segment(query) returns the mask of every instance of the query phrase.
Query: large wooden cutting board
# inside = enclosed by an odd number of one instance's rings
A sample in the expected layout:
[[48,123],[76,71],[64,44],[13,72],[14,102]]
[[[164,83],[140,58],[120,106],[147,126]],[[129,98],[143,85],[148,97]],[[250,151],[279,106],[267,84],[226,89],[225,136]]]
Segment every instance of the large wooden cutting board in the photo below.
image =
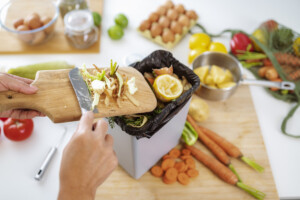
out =
[[[0,54],[46,54],[55,53],[53,54],[62,53],[100,53],[100,43],[101,29],[99,30],[98,41],[90,47],[86,49],[77,49],[68,43],[67,39],[64,34],[64,27],[62,18],[59,16],[56,24],[54,37],[45,43],[40,45],[32,46],[26,44],[19,40],[16,36],[0,27]],[[90,10],[100,12],[98,13],[102,14],[103,0],[88,0]],[[10,15],[14,15],[16,19],[26,16],[27,10],[32,10],[31,7],[35,7],[30,2],[30,0],[26,0],[26,7],[25,7],[17,13],[10,13]]]
[[[69,79],[69,73],[70,69],[66,69],[64,70],[51,70],[39,71],[33,84],[39,88],[38,93],[31,95],[25,95],[17,92],[9,91],[0,93],[0,111],[8,110],[18,108],[24,108],[37,110],[45,114],[55,123],[66,122],[79,120],[82,114],[77,98]],[[104,102],[100,102],[97,107],[99,113],[95,113],[95,117],[100,118],[102,117],[119,116],[127,114],[133,114],[153,111],[157,104],[156,98],[150,87],[140,72],[131,67],[121,67],[117,70],[121,75],[125,74],[129,80],[132,76],[136,78],[135,82],[138,89],[136,93],[132,96],[139,102],[139,106],[134,105],[131,101],[127,99],[121,100],[121,107],[118,106],[115,100],[111,99],[109,106],[105,106]]]
[[[230,99],[223,103],[217,102],[208,102],[210,109],[210,116],[208,120],[202,123],[202,125],[213,130],[222,135],[227,139],[239,147],[245,155],[256,160],[260,164],[265,167],[265,172],[261,173],[256,172],[238,160],[232,158],[232,162],[244,182],[266,193],[266,200],[274,200],[279,199],[269,163],[264,143],[261,134],[255,110],[252,101],[248,86],[241,86],[237,91]],[[218,178],[203,165],[197,162],[196,167],[200,173],[198,177],[191,180],[189,186],[183,186],[177,182],[171,185],[164,184],[161,179],[154,177],[148,172],[138,180],[131,178],[122,168],[118,167],[104,184],[99,187],[97,191],[96,199],[125,200],[131,199],[142,200],[254,200],[254,198],[236,187],[225,183]],[[209,153],[204,146],[197,141],[197,147],[208,153]]]

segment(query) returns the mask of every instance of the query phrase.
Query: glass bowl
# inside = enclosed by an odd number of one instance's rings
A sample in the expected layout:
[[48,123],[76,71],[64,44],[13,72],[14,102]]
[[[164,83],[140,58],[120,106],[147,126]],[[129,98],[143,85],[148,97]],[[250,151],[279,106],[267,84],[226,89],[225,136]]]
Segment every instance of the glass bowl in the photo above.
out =
[[0,11],[0,24],[2,28],[11,33],[15,35],[19,39],[25,43],[29,45],[38,45],[44,43],[50,39],[54,35],[56,22],[59,15],[59,9],[57,4],[52,0],[11,0],[2,7]]

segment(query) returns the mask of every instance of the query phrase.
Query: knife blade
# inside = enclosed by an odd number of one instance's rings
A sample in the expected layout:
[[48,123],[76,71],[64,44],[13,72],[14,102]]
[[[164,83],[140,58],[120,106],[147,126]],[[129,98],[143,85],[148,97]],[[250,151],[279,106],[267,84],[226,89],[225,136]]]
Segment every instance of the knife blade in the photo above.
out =
[[[87,86],[85,82],[82,77],[78,68],[73,68],[69,73],[69,78],[72,85],[78,101],[79,105],[81,109],[82,114],[92,109],[92,98]],[[94,113],[98,113],[98,109],[96,107],[93,111]]]

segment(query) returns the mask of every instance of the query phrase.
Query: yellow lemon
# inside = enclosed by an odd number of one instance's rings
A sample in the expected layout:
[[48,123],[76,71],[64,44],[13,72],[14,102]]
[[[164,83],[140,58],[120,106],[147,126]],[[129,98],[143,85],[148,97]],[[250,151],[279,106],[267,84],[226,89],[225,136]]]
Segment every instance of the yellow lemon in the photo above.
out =
[[209,51],[220,52],[224,53],[228,53],[227,49],[226,49],[225,45],[219,42],[212,42],[209,46]]
[[183,90],[183,86],[180,80],[168,74],[164,74],[157,77],[154,82],[153,87],[157,98],[162,101],[164,102],[168,102],[177,98],[182,94]]
[[189,40],[189,48],[191,49],[202,48],[207,49],[211,41],[210,37],[207,34],[203,33],[196,33],[192,35]]

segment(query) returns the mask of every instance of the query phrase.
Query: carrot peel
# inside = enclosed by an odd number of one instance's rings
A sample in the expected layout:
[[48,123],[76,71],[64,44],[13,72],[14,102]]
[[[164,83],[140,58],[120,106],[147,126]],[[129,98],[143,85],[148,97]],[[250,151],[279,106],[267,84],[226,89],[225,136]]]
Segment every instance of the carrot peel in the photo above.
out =
[[249,186],[244,184],[245,183],[237,182],[236,186],[237,184],[237,188],[238,187],[245,191],[257,199],[262,200],[263,200],[266,195],[264,195],[266,194]]
[[260,165],[254,161],[244,156],[243,155],[240,159],[248,165],[257,171],[261,173],[264,171],[264,168]]
[[228,166],[231,171],[237,176],[239,182],[242,182],[242,180],[237,172],[232,164],[229,164]]

